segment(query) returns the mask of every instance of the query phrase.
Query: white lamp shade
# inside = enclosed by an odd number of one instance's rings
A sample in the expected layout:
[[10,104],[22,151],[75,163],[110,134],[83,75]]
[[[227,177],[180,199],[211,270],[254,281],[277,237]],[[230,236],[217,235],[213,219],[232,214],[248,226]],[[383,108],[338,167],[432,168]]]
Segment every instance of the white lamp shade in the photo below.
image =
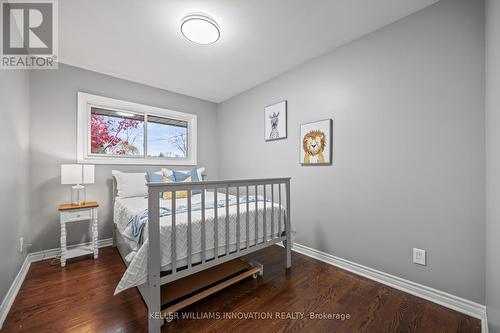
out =
[[65,185],[84,184],[93,184],[95,181],[95,169],[94,165],[69,164],[62,164],[61,167],[61,184]]
[[94,184],[95,180],[95,166],[93,165],[83,165],[83,184]]

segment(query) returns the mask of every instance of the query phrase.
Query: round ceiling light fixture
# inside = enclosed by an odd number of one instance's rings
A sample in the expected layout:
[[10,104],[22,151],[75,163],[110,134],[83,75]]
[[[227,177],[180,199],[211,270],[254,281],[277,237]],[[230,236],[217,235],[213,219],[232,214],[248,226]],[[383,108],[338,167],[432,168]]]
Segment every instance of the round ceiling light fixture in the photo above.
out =
[[218,24],[212,19],[204,14],[198,13],[194,13],[186,16],[181,20],[181,27],[180,25],[181,32],[186,39],[197,44],[205,45],[209,45],[214,43],[219,40],[220,36],[220,29]]

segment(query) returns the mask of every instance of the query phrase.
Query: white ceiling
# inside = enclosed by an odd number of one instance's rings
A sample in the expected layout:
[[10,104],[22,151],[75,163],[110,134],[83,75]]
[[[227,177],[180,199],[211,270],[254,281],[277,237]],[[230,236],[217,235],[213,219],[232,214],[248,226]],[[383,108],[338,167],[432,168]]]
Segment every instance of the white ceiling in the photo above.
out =
[[[278,75],[300,64],[434,3],[439,0],[140,0],[59,0],[59,56],[60,62],[216,102],[222,101]],[[203,12],[214,18],[221,27],[221,39],[214,45],[202,46],[191,43],[180,34],[179,21],[190,12]]]

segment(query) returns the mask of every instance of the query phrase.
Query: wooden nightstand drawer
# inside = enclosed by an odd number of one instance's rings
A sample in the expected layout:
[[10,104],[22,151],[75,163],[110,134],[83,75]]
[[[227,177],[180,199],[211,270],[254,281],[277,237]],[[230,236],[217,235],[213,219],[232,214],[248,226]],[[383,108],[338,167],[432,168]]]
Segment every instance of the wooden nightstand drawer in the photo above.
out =
[[66,211],[61,213],[61,218],[63,222],[68,222],[84,220],[91,220],[92,218],[92,209],[82,209],[80,210],[76,210]]

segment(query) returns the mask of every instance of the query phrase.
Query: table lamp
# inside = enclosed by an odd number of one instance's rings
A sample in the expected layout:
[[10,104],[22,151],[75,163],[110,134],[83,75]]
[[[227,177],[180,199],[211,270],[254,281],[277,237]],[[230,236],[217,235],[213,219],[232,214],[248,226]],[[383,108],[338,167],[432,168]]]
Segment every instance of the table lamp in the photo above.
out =
[[80,206],[85,204],[86,197],[85,188],[84,184],[93,184],[95,181],[95,165],[71,164],[62,164],[61,167],[61,184],[66,185],[73,185],[71,192],[71,204],[74,205]]

